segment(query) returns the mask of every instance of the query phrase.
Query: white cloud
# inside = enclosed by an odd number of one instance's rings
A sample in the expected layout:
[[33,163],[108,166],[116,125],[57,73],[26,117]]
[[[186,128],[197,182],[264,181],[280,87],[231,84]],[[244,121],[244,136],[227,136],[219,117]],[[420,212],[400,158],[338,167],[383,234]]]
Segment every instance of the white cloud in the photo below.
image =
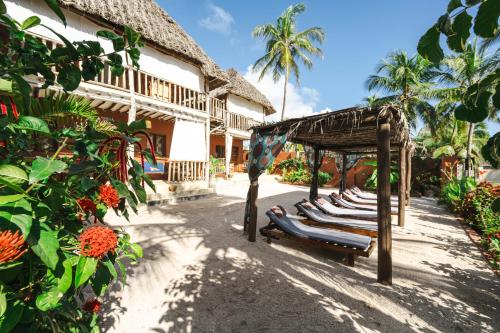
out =
[[230,34],[234,20],[231,14],[223,9],[222,7],[217,6],[211,2],[208,2],[207,7],[210,15],[203,19],[198,22],[200,26],[204,27],[210,30],[225,34]]
[[[287,86],[287,95],[285,111],[285,118],[291,118],[307,116],[311,115],[315,113],[315,109],[320,98],[320,95],[318,91],[312,88],[306,87],[299,87],[289,82]],[[276,82],[274,82],[271,75],[265,75],[261,81],[258,80],[260,73],[256,73],[252,71],[252,66],[248,66],[246,74],[245,72],[244,77],[266,96],[273,105],[277,111],[277,113],[267,117],[266,120],[271,121],[279,120],[281,116],[284,84],[284,76]]]

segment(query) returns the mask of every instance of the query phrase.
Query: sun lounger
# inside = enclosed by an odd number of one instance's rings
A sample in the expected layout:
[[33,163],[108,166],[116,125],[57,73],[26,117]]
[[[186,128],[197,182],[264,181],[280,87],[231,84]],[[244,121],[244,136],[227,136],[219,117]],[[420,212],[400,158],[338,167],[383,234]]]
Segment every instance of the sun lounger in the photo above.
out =
[[[329,196],[333,203],[343,208],[353,209],[366,210],[373,211],[377,212],[377,206],[375,205],[365,205],[352,202],[346,200],[342,198],[337,194],[332,192]],[[391,207],[391,214],[393,215],[397,215],[397,208],[393,207]]]
[[[377,200],[377,195],[373,193],[367,192],[361,190],[357,187],[356,186],[352,186],[350,189],[351,193],[352,193],[363,199],[376,200]],[[397,196],[391,196],[391,203],[397,204],[398,203],[398,199]]]
[[[345,196],[347,200],[348,200],[352,202],[361,204],[366,205],[377,205],[377,199],[363,199],[358,196],[354,193],[347,189],[342,193],[343,198]],[[391,202],[391,206],[393,207],[397,207],[399,203],[392,201]]]
[[260,233],[267,237],[268,243],[273,239],[288,238],[300,241],[304,243],[317,245],[339,252],[347,253],[347,262],[349,266],[354,266],[354,259],[356,255],[360,256],[369,257],[375,246],[375,240],[370,237],[346,232],[308,226],[300,222],[301,220],[297,217],[292,215],[288,215],[285,209],[281,206],[277,206],[267,211],[266,214],[270,219],[269,223],[266,227],[260,228]]
[[335,216],[340,216],[357,218],[361,219],[376,220],[377,218],[377,213],[376,211],[351,208],[342,208],[337,206],[333,204],[329,201],[321,197],[317,197],[312,203],[323,212],[330,215]]
[[[300,215],[304,216],[308,220],[301,221],[302,223],[323,228],[331,228],[373,237],[377,237],[378,233],[378,228],[376,222],[359,219],[351,219],[344,217],[333,216],[325,213],[319,209],[307,200],[304,200],[294,205],[298,210]],[[374,214],[376,219],[376,212],[363,211],[361,212]]]

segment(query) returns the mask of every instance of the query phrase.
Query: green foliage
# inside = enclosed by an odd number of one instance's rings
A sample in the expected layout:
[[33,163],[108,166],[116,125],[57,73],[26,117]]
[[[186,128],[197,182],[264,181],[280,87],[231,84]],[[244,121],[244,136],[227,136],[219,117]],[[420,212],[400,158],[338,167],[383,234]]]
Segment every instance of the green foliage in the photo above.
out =
[[[283,179],[286,182],[297,184],[311,184],[312,177],[308,170],[304,168],[300,168],[298,169],[289,171],[284,174]],[[333,178],[330,174],[319,170],[318,177],[318,186],[322,186],[329,182]]]
[[276,167],[286,172],[290,170],[297,170],[302,169],[304,168],[304,164],[302,160],[298,158],[292,158],[281,161]]
[[467,177],[460,179],[454,177],[442,188],[441,195],[441,200],[450,207],[454,211],[460,210],[461,206],[466,194],[471,191],[475,189],[476,185],[476,180],[472,177]]
[[214,156],[210,155],[209,164],[209,173],[212,175],[214,175],[218,172],[216,171],[220,171],[224,172],[225,170],[225,166],[222,160],[220,159],[215,158]]
[[[146,203],[146,195],[141,181],[155,187],[138,162],[124,154],[117,154],[120,147],[139,140],[134,133],[144,131],[144,123],[114,124],[100,120],[97,113],[85,99],[64,94],[53,94],[33,100],[31,87],[24,78],[29,75],[38,75],[44,78],[44,88],[54,85],[56,81],[67,91],[77,89],[81,80],[92,80],[103,68],[104,61],[111,62],[113,73],[117,75],[123,72],[122,58],[118,51],[134,54],[133,64],[137,65],[141,37],[127,26],[123,35],[99,33],[112,41],[116,51],[106,55],[97,41],[70,42],[63,36],[55,32],[65,46],[50,50],[25,30],[41,24],[40,19],[34,15],[20,23],[6,15],[4,3],[0,0],[0,22],[8,32],[0,50],[0,99],[9,101],[10,114],[6,117],[0,115],[0,232],[18,232],[25,242],[19,256],[0,262],[0,332],[98,332],[98,315],[84,311],[81,304],[86,302],[82,290],[92,288],[96,297],[101,297],[115,279],[125,280],[124,260],[134,263],[143,255],[141,246],[131,243],[127,233],[107,229],[117,240],[116,248],[95,257],[84,255],[79,237],[92,226],[105,224],[104,217],[110,207],[118,214],[128,218],[127,204],[134,210],[139,202]],[[104,202],[100,187],[111,183],[117,196],[112,204]],[[47,5],[65,22],[57,1],[46,0]],[[82,198],[90,201],[96,208],[83,207]],[[19,118],[13,113],[15,105],[19,106]],[[74,64],[82,63],[82,69]]]
[[486,161],[488,161],[494,168],[498,168],[500,165],[500,132],[497,132],[496,134],[491,137],[483,147],[481,152]]
[[[369,161],[364,163],[364,165],[370,166],[374,167],[372,174],[367,179],[365,183],[365,188],[372,190],[376,190],[377,188],[378,174],[377,164],[378,165],[377,161]],[[393,185],[398,183],[399,178],[399,174],[398,167],[395,163],[391,165],[390,176],[390,184]]]
[[483,183],[478,185],[476,189],[470,192],[465,196],[461,210],[464,220],[482,236],[482,241],[486,249],[491,253],[493,260],[493,265],[497,267],[500,263],[500,213],[493,210],[493,203],[500,194],[500,186],[495,187],[488,183]]

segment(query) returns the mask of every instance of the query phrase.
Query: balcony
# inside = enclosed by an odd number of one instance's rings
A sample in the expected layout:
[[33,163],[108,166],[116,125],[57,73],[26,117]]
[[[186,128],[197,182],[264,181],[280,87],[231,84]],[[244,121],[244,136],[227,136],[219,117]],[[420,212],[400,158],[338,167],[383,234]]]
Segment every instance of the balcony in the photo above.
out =
[[[111,66],[106,62],[103,71],[93,80],[87,81],[96,85],[121,91],[125,93],[131,93],[131,79],[133,78],[133,90],[134,94],[163,102],[169,103],[204,113],[209,113],[211,120],[215,122],[222,128],[230,128],[243,131],[247,131],[252,127],[262,123],[242,115],[227,111],[227,106],[226,101],[211,97],[206,94],[171,82],[140,70],[133,69],[133,77],[130,77],[127,70],[120,76],[114,76],[111,72]],[[37,35],[33,35],[41,41],[51,50],[59,46],[63,46],[62,43]]]

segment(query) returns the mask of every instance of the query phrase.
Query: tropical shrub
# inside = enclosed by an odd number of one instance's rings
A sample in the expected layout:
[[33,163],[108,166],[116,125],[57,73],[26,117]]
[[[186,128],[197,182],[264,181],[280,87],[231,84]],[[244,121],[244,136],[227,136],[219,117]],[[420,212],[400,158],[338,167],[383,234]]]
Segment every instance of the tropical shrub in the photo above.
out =
[[462,204],[466,194],[471,191],[475,189],[476,185],[475,179],[471,177],[467,177],[460,179],[454,177],[442,188],[441,195],[441,200],[446,204],[454,211],[460,211]]
[[304,163],[301,159],[297,158],[291,158],[282,161],[276,165],[276,168],[282,170],[283,174],[285,174],[291,170],[297,170],[304,169]]
[[[367,179],[365,183],[365,188],[372,190],[376,190],[377,186],[378,172],[377,165],[377,161],[369,161],[364,163],[364,165],[370,166],[374,167],[372,174]],[[393,185],[398,183],[399,178],[399,174],[398,167],[396,164],[392,164],[390,168],[390,184]]]
[[470,192],[465,196],[462,207],[462,215],[465,221],[481,235],[484,246],[492,255],[494,263],[497,267],[500,262],[500,214],[493,212],[492,207],[493,201],[500,196],[500,186],[494,186],[489,183],[480,183],[476,189]]
[[[300,169],[296,170],[293,170],[285,174],[283,180],[287,182],[299,184],[310,184],[312,178],[310,173],[305,169]],[[319,170],[318,177],[318,186],[322,186],[329,182],[333,178],[330,174]]]
[[209,174],[212,175],[216,174],[218,170],[222,171],[223,173],[225,170],[225,166],[222,160],[218,159],[211,155],[210,154],[209,161]]
[[[150,179],[144,174],[143,166],[127,153],[129,145],[136,145],[142,161],[146,158],[154,164],[155,160],[150,139],[148,150],[141,146],[140,137],[145,135],[145,121],[123,124],[106,122],[81,98],[74,98],[62,93],[33,100],[32,86],[24,79],[28,75],[37,75],[44,78],[43,89],[58,83],[66,92],[78,88],[81,79],[92,80],[104,67],[104,61],[110,62],[114,76],[124,72],[123,60],[120,52],[124,51],[135,67],[139,56],[140,36],[127,26],[122,37],[108,31],[97,32],[98,36],[109,39],[113,42],[114,52],[105,54],[97,41],[70,42],[63,36],[53,31],[65,45],[50,50],[36,38],[27,33],[28,29],[41,23],[39,17],[33,16],[20,23],[7,16],[4,3],[0,0],[0,36],[2,43],[0,50],[0,321],[0,332],[98,332],[100,300],[111,283],[119,278],[125,283],[126,262],[134,262],[143,255],[141,247],[131,242],[128,234],[122,230],[106,225],[104,218],[109,210],[128,219],[128,209],[136,210],[139,202],[146,203],[145,183],[154,188]],[[65,23],[64,16],[56,2],[47,0],[48,4]]]

